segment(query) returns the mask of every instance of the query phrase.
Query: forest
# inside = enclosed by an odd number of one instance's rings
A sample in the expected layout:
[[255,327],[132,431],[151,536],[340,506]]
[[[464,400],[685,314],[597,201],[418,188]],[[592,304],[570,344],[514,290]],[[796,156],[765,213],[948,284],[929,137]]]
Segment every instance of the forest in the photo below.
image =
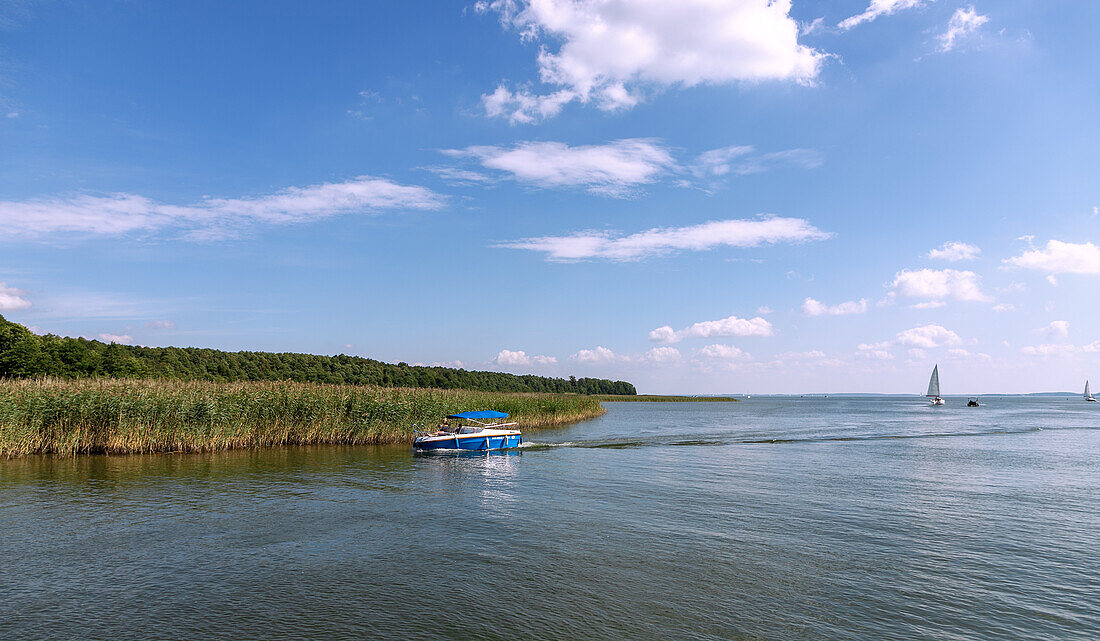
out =
[[456,389],[502,392],[537,392],[618,395],[636,395],[636,388],[629,382],[590,378],[559,378],[451,368],[387,363],[371,359],[347,355],[327,356],[295,353],[229,352],[208,348],[131,346],[49,334],[39,335],[0,316],[0,377],[18,378],[39,377],[155,379],[227,382],[236,381],[288,381],[333,384]]

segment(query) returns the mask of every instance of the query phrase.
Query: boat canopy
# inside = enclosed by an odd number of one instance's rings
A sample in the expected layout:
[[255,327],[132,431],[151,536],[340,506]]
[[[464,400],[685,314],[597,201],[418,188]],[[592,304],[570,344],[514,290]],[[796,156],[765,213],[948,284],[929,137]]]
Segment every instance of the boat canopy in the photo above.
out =
[[509,414],[497,411],[486,410],[484,411],[471,411],[446,416],[449,419],[479,419],[502,418],[507,418]]

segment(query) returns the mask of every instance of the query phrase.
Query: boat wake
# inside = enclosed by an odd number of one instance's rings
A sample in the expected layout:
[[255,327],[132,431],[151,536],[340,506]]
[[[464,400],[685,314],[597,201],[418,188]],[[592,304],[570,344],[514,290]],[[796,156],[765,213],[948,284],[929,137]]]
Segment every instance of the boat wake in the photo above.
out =
[[715,437],[687,438],[681,437],[673,439],[656,437],[647,439],[601,439],[558,442],[525,441],[519,449],[536,450],[563,448],[604,449],[628,449],[648,447],[696,447],[814,443],[837,443],[924,439],[937,439],[961,437],[1008,436],[1034,433],[1046,429],[1054,431],[1097,428],[1082,426],[1054,428],[1033,427],[1020,429],[995,429],[979,431],[939,432],[902,434],[826,435],[796,437],[770,437],[762,436],[750,438],[738,437]]

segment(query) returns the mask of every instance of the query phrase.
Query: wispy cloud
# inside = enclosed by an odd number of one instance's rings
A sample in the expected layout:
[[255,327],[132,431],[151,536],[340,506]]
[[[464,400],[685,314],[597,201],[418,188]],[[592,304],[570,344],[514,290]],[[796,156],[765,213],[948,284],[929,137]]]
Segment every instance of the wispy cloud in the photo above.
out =
[[430,189],[400,184],[384,178],[362,176],[349,181],[288,188],[270,195],[229,199],[207,198],[196,204],[181,206],[165,204],[135,194],[81,195],[14,201],[0,201],[0,239],[31,238],[57,234],[74,234],[108,236],[175,229],[191,240],[215,240],[237,236],[248,227],[262,224],[279,225],[305,223],[344,214],[377,212],[387,210],[434,210],[444,207],[445,198]]
[[746,319],[733,315],[717,320],[697,322],[681,330],[677,331],[670,326],[664,326],[653,330],[648,334],[651,341],[662,343],[674,343],[690,338],[743,337],[753,336],[762,337],[768,337],[774,335],[774,327],[770,322],[761,317]]
[[1069,322],[1064,320],[1056,320],[1049,323],[1049,324],[1035,330],[1035,332],[1054,337],[1059,337],[1063,338],[1068,337],[1069,327]]
[[815,78],[826,55],[798,42],[799,24],[789,15],[790,1],[756,0],[653,0],[641,3],[589,2],[578,0],[483,0],[474,4],[478,11],[498,13],[504,27],[517,30],[524,41],[540,43],[538,60],[540,80],[552,89],[541,94],[522,87],[513,91],[503,84],[482,98],[486,113],[516,123],[532,123],[558,114],[568,102],[593,103],[605,112],[631,109],[652,89],[766,80],[810,82]]
[[618,197],[630,196],[638,187],[654,182],[661,176],[675,169],[677,165],[668,148],[655,139],[636,138],[613,141],[605,144],[572,146],[559,142],[521,142],[509,147],[501,146],[473,146],[462,149],[443,150],[446,155],[459,159],[468,158],[477,160],[484,168],[502,172],[516,181],[541,188],[581,188],[593,193]]
[[940,42],[939,51],[948,52],[955,48],[959,40],[976,31],[989,20],[988,16],[978,14],[973,5],[965,8],[958,8],[950,19],[946,31],[936,38]]
[[864,23],[873,21],[879,17],[892,14],[902,10],[917,7],[924,4],[925,0],[871,0],[870,4],[862,13],[854,15],[841,21],[837,26],[842,29],[847,30]]
[[926,255],[927,258],[935,260],[945,260],[951,262],[970,260],[976,259],[981,251],[979,247],[971,244],[960,242],[947,242],[940,247],[929,251]]
[[1077,347],[1071,344],[1044,344],[1022,347],[1020,352],[1025,355],[1042,357],[1055,356],[1066,356],[1075,352]]
[[656,228],[627,236],[616,236],[610,232],[586,231],[564,236],[550,236],[530,238],[500,244],[498,247],[544,252],[550,261],[576,261],[598,259],[617,261],[632,261],[677,251],[702,251],[724,246],[745,248],[778,243],[799,243],[830,238],[832,234],[821,231],[803,219],[766,216],[758,219],[738,219],[709,222],[694,226],[673,228]]
[[582,189],[600,195],[623,198],[639,195],[643,187],[669,178],[678,186],[713,188],[731,176],[743,176],[784,168],[814,169],[823,163],[823,156],[815,150],[799,148],[760,153],[752,145],[733,145],[703,152],[693,159],[682,161],[676,158],[678,151],[655,138],[628,138],[600,144],[574,145],[553,141],[523,141],[508,145],[482,145],[441,151],[458,163],[473,162],[479,165],[477,172],[464,167],[434,166],[425,167],[453,185],[485,184],[507,179],[541,189]]
[[868,307],[868,303],[864,298],[857,301],[849,301],[830,306],[820,302],[812,298],[807,297],[804,301],[801,309],[805,315],[814,316],[832,315],[834,316],[866,313]]
[[127,334],[101,333],[97,337],[102,341],[108,343],[114,343],[126,345],[132,343],[133,339],[131,335]]

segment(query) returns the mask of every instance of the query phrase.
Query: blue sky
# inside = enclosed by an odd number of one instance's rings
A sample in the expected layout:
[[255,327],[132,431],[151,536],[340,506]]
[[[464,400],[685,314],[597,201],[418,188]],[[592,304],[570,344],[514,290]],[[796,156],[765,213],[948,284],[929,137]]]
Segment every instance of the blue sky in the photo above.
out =
[[262,3],[8,2],[0,10],[0,314],[38,330],[136,344],[355,354],[382,359],[547,374],[626,378],[645,392],[920,392],[938,361],[945,393],[1076,389],[1100,373],[1100,249],[1095,245],[1100,201],[1100,93],[1094,32],[1100,4],[1086,1],[837,0],[829,2],[543,0],[539,2]]

